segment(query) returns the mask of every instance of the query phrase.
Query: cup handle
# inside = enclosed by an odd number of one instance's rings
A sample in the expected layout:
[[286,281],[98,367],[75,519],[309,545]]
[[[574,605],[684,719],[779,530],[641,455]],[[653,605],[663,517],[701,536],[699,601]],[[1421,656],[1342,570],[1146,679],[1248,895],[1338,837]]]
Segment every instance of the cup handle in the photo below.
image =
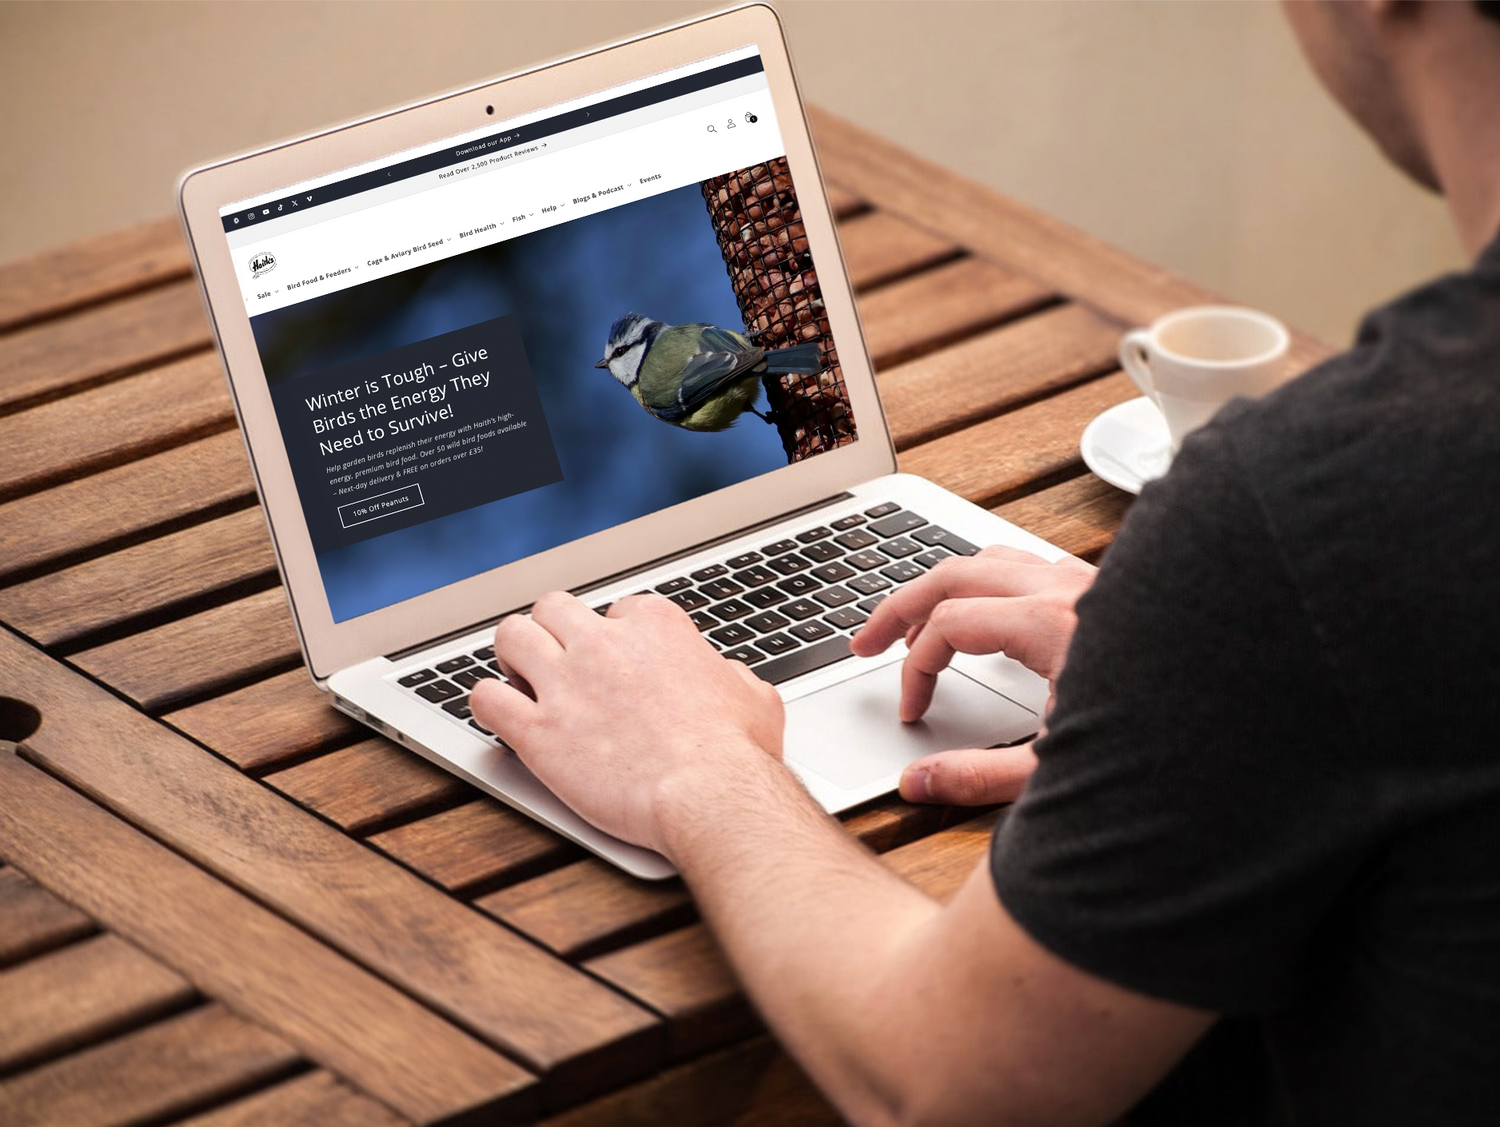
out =
[[1157,393],[1152,379],[1149,362],[1150,331],[1136,328],[1125,334],[1121,340],[1118,351],[1120,365],[1135,383],[1141,392],[1153,402],[1157,401]]

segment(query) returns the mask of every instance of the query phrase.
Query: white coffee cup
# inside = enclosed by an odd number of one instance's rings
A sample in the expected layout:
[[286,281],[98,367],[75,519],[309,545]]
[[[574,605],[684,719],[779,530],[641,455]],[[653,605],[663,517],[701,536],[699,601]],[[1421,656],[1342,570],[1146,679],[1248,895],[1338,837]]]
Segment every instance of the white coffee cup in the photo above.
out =
[[1286,380],[1289,334],[1284,326],[1272,316],[1248,308],[1229,306],[1199,306],[1176,310],[1157,319],[1148,329],[1134,329],[1123,336],[1119,348],[1120,365],[1147,397],[1154,401],[1164,416],[1175,453],[1188,433],[1207,422],[1227,401],[1238,396],[1256,397],[1271,390]]

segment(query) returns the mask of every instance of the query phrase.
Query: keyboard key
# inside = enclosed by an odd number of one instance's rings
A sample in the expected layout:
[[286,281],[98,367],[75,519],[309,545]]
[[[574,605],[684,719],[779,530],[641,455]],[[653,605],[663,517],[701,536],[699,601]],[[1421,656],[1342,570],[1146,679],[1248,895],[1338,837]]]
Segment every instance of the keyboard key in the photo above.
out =
[[824,616],[823,621],[841,629],[852,629],[861,625],[868,619],[868,615],[852,607],[843,607]]
[[980,551],[977,546],[939,526],[931,525],[913,533],[913,538],[923,544],[932,547],[941,546],[958,555],[971,556]]
[[768,633],[782,629],[789,624],[789,619],[776,612],[768,611],[745,620],[744,625],[755,632],[762,633]]
[[880,574],[899,584],[907,582],[925,573],[925,569],[910,560],[903,560],[881,569]]
[[803,674],[832,664],[851,656],[848,640],[842,636],[836,636],[813,645],[802,647],[783,656],[766,662],[755,667],[756,674],[774,686]]
[[712,606],[711,611],[717,618],[726,622],[741,618],[752,613],[754,609],[750,604],[738,599],[729,599]]
[[733,557],[725,562],[730,569],[742,569],[762,561],[763,557],[757,552],[752,551]]
[[809,560],[798,554],[788,554],[768,561],[768,566],[783,575],[790,575],[810,569],[813,565]]
[[498,675],[482,665],[472,669],[464,670],[454,675],[452,680],[462,688],[470,691],[480,680],[489,679],[498,679]]
[[741,662],[747,665],[753,665],[766,659],[766,655],[750,646],[740,646],[725,651],[723,656],[729,659]]
[[889,562],[889,558],[873,551],[866,550],[856,553],[845,558],[845,563],[866,571],[881,567]]
[[700,632],[706,632],[720,625],[719,621],[707,612],[700,610],[690,613],[690,619]]
[[728,578],[721,578],[702,583],[698,590],[704,595],[715,601],[741,593],[744,589],[741,585]]
[[709,637],[716,642],[727,647],[732,647],[751,640],[754,636],[754,629],[748,628],[746,624],[736,622],[724,626],[711,632]]
[[803,544],[810,544],[830,536],[834,533],[830,527],[820,526],[805,531],[796,535],[796,539]]
[[913,557],[913,561],[929,569],[936,566],[942,559],[951,557],[953,553],[939,547],[930,550]]
[[858,604],[858,608],[866,614],[872,613],[879,604],[884,601],[886,595],[882,594],[863,600]]
[[500,674],[500,670],[497,661],[491,660],[485,663],[486,667],[492,670],[498,675]]
[[777,574],[766,567],[756,564],[735,572],[732,577],[734,581],[746,587],[757,587],[773,581],[777,578]]
[[445,680],[438,680],[416,687],[416,692],[425,699],[434,703],[438,703],[460,695],[461,691],[458,687]]
[[812,544],[803,549],[802,555],[816,563],[823,564],[835,559],[844,554],[844,550],[835,543],[826,541]]
[[903,510],[870,524],[870,531],[883,538],[891,537],[922,526],[928,523],[925,518],[909,511]]
[[686,611],[691,612],[707,606],[711,600],[697,591],[689,589],[690,590],[681,590],[671,595],[670,600]]
[[715,579],[728,573],[728,567],[723,564],[715,564],[690,572],[690,579],[700,583]]
[[691,580],[685,576],[681,576],[666,581],[657,585],[654,589],[657,593],[664,595],[671,595],[690,586]]
[[848,581],[847,586],[862,595],[870,596],[892,587],[891,581],[876,573],[868,573]]
[[755,645],[769,654],[775,656],[785,653],[799,646],[797,640],[784,633],[773,633],[758,640]]
[[862,514],[855,513],[842,517],[830,522],[831,528],[836,531],[846,531],[859,525],[865,523],[866,519]]
[[613,603],[604,603],[596,606],[592,608],[596,614],[602,617],[607,616],[609,610]]
[[781,590],[793,596],[805,595],[820,588],[823,584],[807,575],[795,575],[777,584]]
[[783,555],[788,552],[794,551],[798,546],[794,540],[784,539],[764,546],[761,550],[767,558]]
[[866,548],[878,542],[878,537],[872,535],[864,529],[857,529],[835,537],[835,542],[847,549],[853,551]]
[[840,582],[857,574],[855,570],[840,562],[836,562],[823,565],[813,570],[810,574],[814,577],[824,582],[831,583]]
[[438,663],[435,668],[439,673],[448,674],[475,664],[474,658],[466,654]]
[[879,545],[879,550],[892,558],[903,558],[917,554],[922,550],[921,546],[909,538],[902,536],[898,536]]
[[896,512],[900,510],[900,505],[894,502],[886,502],[866,510],[865,515],[873,520]]
[[822,621],[811,619],[792,626],[788,632],[795,637],[804,642],[815,642],[834,633],[833,628]]
[[828,607],[837,607],[856,600],[858,596],[853,592],[843,587],[835,586],[817,592],[814,597],[817,601]]
[[467,696],[448,701],[442,705],[443,710],[462,720],[470,718],[471,714]]
[[781,612],[787,616],[798,621],[820,615],[826,609],[818,604],[805,599],[796,599],[781,607]]
[[790,596],[776,587],[765,587],[750,591],[744,597],[744,601],[759,609],[764,609],[786,601]]
[[412,688],[437,678],[438,674],[434,670],[428,669],[422,669],[401,677],[397,683],[403,687]]
[[476,720],[471,717],[469,720],[469,726],[481,734],[492,739],[495,738],[495,733],[484,727]]
[[494,648],[491,644],[473,652],[473,656],[479,661],[483,662],[492,660],[495,656]]

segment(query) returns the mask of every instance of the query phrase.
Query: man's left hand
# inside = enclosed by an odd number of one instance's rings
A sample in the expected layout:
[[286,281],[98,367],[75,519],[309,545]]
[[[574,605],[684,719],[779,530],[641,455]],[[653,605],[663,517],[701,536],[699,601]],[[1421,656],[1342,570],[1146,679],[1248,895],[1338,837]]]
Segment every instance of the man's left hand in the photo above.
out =
[[719,656],[678,606],[656,595],[630,596],[615,603],[603,618],[571,595],[559,592],[539,598],[529,615],[512,615],[499,622],[495,638],[496,658],[511,683],[485,679],[473,688],[470,705],[476,718],[509,745],[542,782],[591,823],[627,841],[661,851],[664,847],[659,816],[664,790],[676,781],[714,771],[731,779],[741,756],[780,758],[784,717],[780,695],[743,665]]

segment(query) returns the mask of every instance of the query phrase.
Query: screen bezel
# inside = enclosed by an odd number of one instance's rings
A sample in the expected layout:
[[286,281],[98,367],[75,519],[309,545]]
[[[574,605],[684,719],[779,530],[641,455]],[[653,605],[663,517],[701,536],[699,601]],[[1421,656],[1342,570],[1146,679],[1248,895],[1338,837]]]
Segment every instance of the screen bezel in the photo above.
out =
[[[895,457],[779,20],[770,8],[755,3],[189,172],[179,187],[179,203],[286,584],[305,658],[315,680],[321,682],[343,667],[458,631],[529,604],[548,589],[575,589],[835,496],[851,486],[896,470]],[[527,114],[753,44],[759,48],[858,430],[856,442],[342,622],[333,620],[219,214],[228,205],[455,135],[485,123]]]

